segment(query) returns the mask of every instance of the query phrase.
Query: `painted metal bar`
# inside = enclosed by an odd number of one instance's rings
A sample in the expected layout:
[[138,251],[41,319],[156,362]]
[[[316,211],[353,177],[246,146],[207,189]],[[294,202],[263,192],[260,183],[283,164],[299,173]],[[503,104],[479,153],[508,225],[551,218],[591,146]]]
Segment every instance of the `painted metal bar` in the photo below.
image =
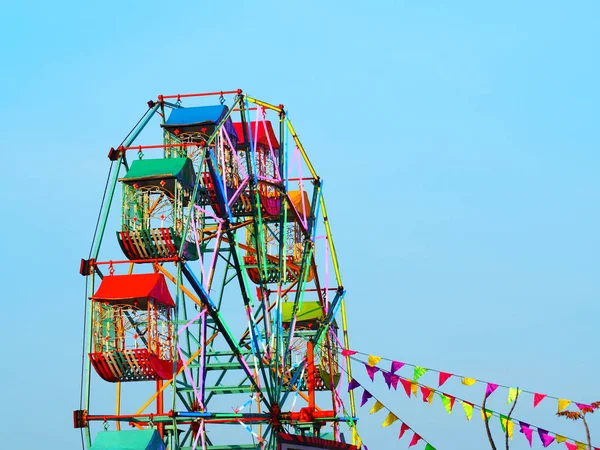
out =
[[[118,179],[120,165],[124,158],[124,154],[122,152],[117,161],[117,168],[112,172],[108,190],[107,200],[104,204],[101,214],[101,218],[99,228],[92,245],[92,251],[89,257],[95,259],[97,258],[105,230],[107,221],[115,191],[116,186]],[[156,104],[152,108],[148,109],[135,129],[123,143],[124,146],[130,146],[149,122],[160,105]]]
[[290,132],[298,148],[302,155],[304,160],[307,165],[312,176],[316,179],[318,177],[307,155],[305,150],[294,129],[290,120],[288,118],[287,124]]
[[242,92],[241,88],[236,90],[222,91],[209,92],[203,93],[182,94],[166,95],[158,95],[158,101],[162,101],[165,99],[177,99],[194,97],[213,96],[217,96],[217,95],[221,96],[225,95],[236,94],[240,95]]
[[276,106],[260,100],[254,98],[247,95],[245,97],[247,101],[262,106],[262,107],[282,113],[284,110],[283,105]]

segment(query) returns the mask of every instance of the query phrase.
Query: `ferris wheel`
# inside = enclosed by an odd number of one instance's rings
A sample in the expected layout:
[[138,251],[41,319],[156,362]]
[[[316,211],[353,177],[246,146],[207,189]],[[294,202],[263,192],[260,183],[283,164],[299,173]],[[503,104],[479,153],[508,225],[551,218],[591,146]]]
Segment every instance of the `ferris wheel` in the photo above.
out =
[[[96,450],[124,448],[171,449],[273,449],[304,445],[317,448],[360,449],[353,392],[341,390],[342,380],[352,381],[351,356],[341,351],[349,347],[344,301],[345,295],[323,194],[323,186],[283,106],[266,103],[238,91],[158,96],[120,146],[110,149],[111,168],[90,255],[81,261],[80,273],[87,279],[81,407],[74,412],[74,427],[82,429],[83,447]],[[143,129],[146,137],[154,124],[153,142],[137,143]],[[114,409],[106,410],[106,396],[114,396]],[[117,220],[119,229],[106,229]]]

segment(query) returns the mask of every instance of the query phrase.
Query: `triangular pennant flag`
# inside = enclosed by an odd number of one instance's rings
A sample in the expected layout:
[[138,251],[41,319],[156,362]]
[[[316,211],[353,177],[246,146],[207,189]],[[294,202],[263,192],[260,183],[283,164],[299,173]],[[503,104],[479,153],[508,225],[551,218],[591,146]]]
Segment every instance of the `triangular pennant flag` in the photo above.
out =
[[429,369],[418,366],[415,366],[414,369],[413,380],[416,381],[428,371],[428,370]]
[[393,374],[389,372],[383,371],[381,372],[384,378],[385,382],[389,390],[391,387]]
[[430,396],[431,391],[428,387],[422,386],[420,387],[422,394],[423,402],[427,402],[428,400],[429,394]]
[[365,389],[364,390],[362,396],[361,404],[360,405],[361,407],[365,405],[370,398],[372,398],[372,394]]
[[555,436],[557,444],[558,443],[562,443],[566,441],[567,439],[567,438],[561,435],[556,434]]
[[455,398],[454,397],[444,393],[439,393],[440,397],[445,408],[449,415],[450,413],[451,415]]
[[398,439],[401,439],[405,433],[406,431],[410,429],[408,425],[402,422]]
[[565,443],[566,447],[570,450],[577,450],[577,445],[575,444],[570,443],[565,441]]
[[417,444],[420,439],[421,441],[421,437],[416,433],[415,433],[408,447],[410,448],[411,447]]
[[465,401],[461,401],[462,405],[466,415],[467,420],[470,421],[472,417],[473,409],[473,407],[474,405],[470,403]]
[[581,442],[576,441],[575,443],[576,445],[576,449],[579,450],[587,450],[587,445]]
[[558,412],[560,412],[562,411],[569,406],[571,402],[570,400],[562,399],[559,398],[558,401]]
[[382,358],[378,356],[373,355],[369,355],[367,364],[372,367],[376,365]]
[[536,393],[534,393],[534,400],[533,404],[534,408],[538,406],[538,405],[546,396],[546,394]]
[[354,378],[352,378],[349,383],[348,388],[348,392],[349,392],[354,389],[361,386],[360,385]]
[[498,385],[493,383],[487,383],[486,392],[485,396],[487,397],[488,396],[492,394],[498,387]]
[[397,390],[398,383],[400,379],[401,378],[397,375],[393,374],[391,376],[391,384],[394,390]]
[[374,376],[380,369],[377,367],[366,365],[365,366],[366,370],[371,380],[374,381]]
[[489,410],[485,410],[485,412],[482,408],[481,411],[482,420],[486,421],[490,419],[493,413]]
[[430,444],[428,442],[424,450],[437,450]]
[[463,377],[461,381],[462,384],[468,386],[470,386],[476,383],[478,381],[475,379],[467,377]]
[[402,378],[400,378],[400,381],[403,386],[406,393],[409,398],[411,397],[411,383],[409,380]]
[[370,411],[370,414],[373,414],[379,411],[384,408],[384,406],[380,401],[376,401],[376,403],[375,403]]
[[548,447],[555,439],[555,437],[550,435],[548,431],[540,428],[538,428],[538,432],[540,439],[542,442],[543,447]]
[[439,378],[438,387],[441,387],[452,375],[451,373],[441,372],[439,374]]
[[399,370],[403,367],[405,363],[397,361],[392,361],[391,364],[391,372],[394,373]]
[[341,353],[342,353],[342,356],[351,356],[357,353],[358,352],[348,349],[343,349]]
[[508,432],[508,436],[512,441],[513,435],[514,423],[505,416],[504,415],[500,415],[500,421],[503,432],[506,433]]
[[510,405],[517,397],[517,395],[520,395],[522,391],[522,390],[515,388],[509,388],[508,395],[508,399],[507,404]]
[[399,420],[397,416],[396,416],[391,412],[390,411],[382,424],[382,427],[386,427],[390,425],[396,421]]
[[534,429],[530,428],[530,425],[524,422],[519,422],[520,426],[520,432],[524,434],[527,439],[531,448],[532,445],[532,438],[533,430]]
[[576,405],[580,410],[581,411],[588,412],[592,412],[594,409],[591,405],[578,403],[575,403]]
[[435,391],[432,389],[429,394],[428,398],[427,399],[428,402],[431,406],[434,397]]
[[418,386],[419,386],[417,382],[412,381],[411,384],[411,391],[412,393],[416,398],[418,390]]

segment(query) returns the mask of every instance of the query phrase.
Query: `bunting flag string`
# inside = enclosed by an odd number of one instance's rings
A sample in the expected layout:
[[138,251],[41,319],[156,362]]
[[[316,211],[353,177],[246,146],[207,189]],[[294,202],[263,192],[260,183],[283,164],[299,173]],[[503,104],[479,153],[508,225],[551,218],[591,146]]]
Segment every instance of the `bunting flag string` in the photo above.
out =
[[[472,419],[473,409],[481,410],[482,420],[489,421],[492,416],[499,417],[502,429],[506,433],[508,429],[508,437],[512,440],[514,424],[518,423],[520,427],[519,431],[523,434],[531,447],[533,440],[533,433],[536,429],[543,447],[549,446],[554,441],[571,445],[571,441],[575,443],[573,449],[578,450],[577,445],[578,441],[518,420],[513,417],[509,418],[495,411],[488,409],[483,410],[480,406],[436,389],[381,369],[375,372],[370,371],[369,366],[355,357],[350,357],[354,360],[364,364],[368,374],[380,372],[386,382],[392,375],[397,378],[397,383],[401,383],[408,398],[416,396],[420,388],[423,402],[432,403],[434,394],[438,394],[446,411],[451,415],[456,399],[461,403],[468,421]],[[486,387],[486,398],[500,386],[489,382]],[[510,390],[508,400],[510,405],[521,391],[516,389]],[[571,402],[570,400],[560,399],[559,406],[565,409]],[[377,408],[375,412],[383,408],[387,409],[390,413],[392,412],[377,400],[373,409]],[[360,386],[367,392],[369,392],[354,379],[350,380],[349,386]],[[394,416],[387,416],[383,426],[388,426],[396,420],[386,423]],[[400,439],[407,429],[402,421],[400,433]],[[585,404],[576,404],[581,409],[585,409],[591,406]],[[363,393],[363,400],[365,395],[373,396],[369,393]],[[445,382],[440,373],[440,381]],[[448,378],[455,375],[448,374]]]
[[[435,450],[431,443],[430,443],[424,439],[379,400],[357,381],[353,377],[350,382],[350,384],[355,390],[359,387],[363,389],[363,402],[361,403],[361,407],[369,400],[372,398],[376,401],[371,408],[370,414],[374,414],[385,409],[387,414],[382,424],[382,427],[387,427],[398,421],[401,423],[398,439],[401,439],[407,431],[411,431],[413,435],[410,442],[409,447],[416,445],[419,441],[423,440],[426,445],[424,450]],[[414,382],[415,387],[419,385]],[[409,380],[409,390],[411,383]]]
[[[375,367],[381,361],[391,361],[391,368],[390,372],[394,374],[403,367],[409,367],[413,369],[413,381],[416,381],[428,372],[434,372],[438,374],[438,387],[441,387],[449,379],[453,377],[460,379],[462,384],[467,386],[471,386],[477,383],[486,385],[486,395],[489,396],[499,387],[508,390],[508,404],[512,403],[516,397],[517,388],[506,385],[490,382],[461,375],[404,362],[394,360],[357,351],[346,349],[341,350],[342,355],[360,355],[367,356],[369,366]],[[519,395],[523,393],[529,394],[533,396],[533,408],[537,407],[545,398],[556,400],[558,403],[558,412],[564,410],[569,404],[574,403],[578,405],[585,405],[585,403],[579,403],[559,397],[533,391],[522,389],[518,389]]]

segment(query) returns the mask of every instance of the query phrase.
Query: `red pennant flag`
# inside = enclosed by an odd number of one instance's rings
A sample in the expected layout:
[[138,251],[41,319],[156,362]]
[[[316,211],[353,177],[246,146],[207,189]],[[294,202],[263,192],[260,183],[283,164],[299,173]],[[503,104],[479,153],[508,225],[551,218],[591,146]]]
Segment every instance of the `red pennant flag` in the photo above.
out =
[[409,426],[404,423],[401,424],[400,433],[398,439],[401,439],[405,433],[406,431],[410,429]]
[[422,386],[420,387],[423,397],[423,402],[427,402],[428,400],[429,395],[431,391],[428,387]]
[[575,450],[577,449],[577,445],[572,443],[566,442],[565,443],[565,444],[569,450]]
[[342,356],[351,356],[357,353],[358,352],[348,349],[343,349],[342,352]]
[[410,381],[406,379],[400,378],[400,382],[401,382],[408,397],[410,398],[411,396],[411,383]]
[[536,393],[534,393],[534,400],[533,404],[534,408],[538,406],[538,405],[546,396],[546,394]]
[[452,375],[451,373],[441,372],[439,374],[439,387],[443,385]]
[[455,402],[455,397],[445,393],[443,394],[450,399],[450,409],[452,409]]
[[408,447],[410,448],[411,447],[417,444],[420,439],[421,441],[421,437],[417,434],[415,433]]

